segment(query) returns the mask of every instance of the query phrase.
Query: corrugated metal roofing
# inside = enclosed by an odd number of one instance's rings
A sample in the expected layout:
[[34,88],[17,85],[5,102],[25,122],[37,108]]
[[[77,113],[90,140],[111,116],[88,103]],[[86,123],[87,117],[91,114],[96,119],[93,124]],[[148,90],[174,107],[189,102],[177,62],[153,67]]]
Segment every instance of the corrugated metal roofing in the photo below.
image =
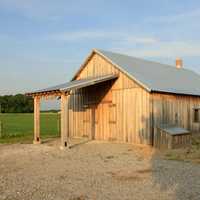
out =
[[186,129],[176,126],[167,125],[165,124],[166,125],[161,125],[159,128],[167,133],[171,135],[178,135],[189,134],[190,132]]
[[194,95],[200,96],[200,75],[190,70],[182,68],[178,69],[174,66],[167,65],[141,59],[129,56],[111,52],[102,50],[94,50],[99,53],[110,61],[128,75],[134,80],[135,80],[143,86],[150,91],[163,92],[179,94]]
[[87,78],[87,79],[76,80],[62,84],[47,88],[39,90],[30,93],[28,94],[33,94],[46,92],[59,91],[67,91],[65,92],[75,89],[77,89],[93,85],[103,82],[115,79],[119,76],[112,74],[108,74],[110,75],[107,75],[96,77]]

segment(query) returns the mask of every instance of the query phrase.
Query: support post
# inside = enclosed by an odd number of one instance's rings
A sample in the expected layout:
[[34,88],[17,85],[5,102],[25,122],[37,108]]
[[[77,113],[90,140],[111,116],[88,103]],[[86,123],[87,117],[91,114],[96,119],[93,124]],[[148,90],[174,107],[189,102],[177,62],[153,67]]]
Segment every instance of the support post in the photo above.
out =
[[3,128],[2,121],[0,121],[0,122],[0,138],[3,137],[3,129],[2,126]]
[[68,149],[69,147],[69,139],[68,141],[69,133],[69,129],[68,125],[69,127],[68,114],[68,105],[69,95],[64,93],[62,93],[61,96],[61,147],[59,148],[63,149],[67,147]]
[[34,139],[33,144],[39,144],[41,143],[40,134],[40,98],[39,96],[35,96],[34,99]]

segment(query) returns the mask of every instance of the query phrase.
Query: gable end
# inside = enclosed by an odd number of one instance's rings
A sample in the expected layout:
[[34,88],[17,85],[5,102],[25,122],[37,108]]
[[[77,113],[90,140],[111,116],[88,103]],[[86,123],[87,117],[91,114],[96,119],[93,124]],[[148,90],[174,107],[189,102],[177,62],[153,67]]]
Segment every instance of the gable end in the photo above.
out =
[[115,68],[121,72],[129,78],[134,82],[135,82],[144,89],[149,92],[151,92],[151,89],[149,88],[134,77],[130,74],[124,70],[123,69],[123,68],[115,63],[99,51],[97,49],[93,49],[92,51],[83,63],[72,79],[73,80],[77,79],[77,78],[79,75],[83,70],[91,59],[92,59],[92,57],[96,54],[103,58],[104,59]]

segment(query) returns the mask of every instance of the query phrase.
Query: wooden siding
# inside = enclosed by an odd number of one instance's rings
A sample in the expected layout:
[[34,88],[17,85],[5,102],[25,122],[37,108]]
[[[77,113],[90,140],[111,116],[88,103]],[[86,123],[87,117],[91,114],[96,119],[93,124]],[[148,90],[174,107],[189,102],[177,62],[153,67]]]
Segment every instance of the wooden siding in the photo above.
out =
[[195,123],[193,118],[194,114],[194,108],[199,108],[200,106],[200,99],[199,97],[189,96],[175,95],[155,93],[151,95],[151,100],[153,104],[153,110],[154,126],[156,127],[161,124],[174,124],[189,130],[192,132],[199,132],[200,130],[200,124],[199,122]]
[[127,76],[98,54],[94,54],[90,60],[88,61],[86,65],[77,76],[76,79],[80,79],[99,76],[109,74],[118,74],[119,78],[115,81],[111,81],[98,85],[75,91],[70,95],[69,106],[69,132],[71,137],[80,137],[87,136],[90,138],[101,140],[113,140],[141,144],[150,144],[152,140],[150,132],[151,132],[151,127],[150,111],[151,113],[150,95],[148,92]]
[[154,138],[154,147],[161,149],[173,149],[189,147],[191,144],[191,136],[190,134],[174,135],[170,135],[170,134],[166,132],[161,129],[157,128],[156,134]]
[[110,81],[93,86],[71,92],[69,103],[69,132],[71,137],[87,137],[100,140],[113,140],[139,144],[153,144],[154,136],[156,133],[156,127],[161,124],[174,124],[194,132],[200,131],[200,123],[193,123],[193,111],[195,107],[200,107],[200,98],[198,97],[176,95],[153,93],[149,93],[138,84],[98,54],[94,54],[88,61],[85,66],[76,77],[76,79],[80,79],[99,76],[109,74],[118,74],[119,78],[114,81]]
[[194,123],[193,116],[194,108],[196,107],[200,108],[200,98],[198,97],[153,93],[148,92],[138,84],[101,56],[95,53],[87,62],[85,66],[76,77],[76,79],[80,79],[99,76],[109,74],[118,74],[118,79],[114,81],[109,81],[97,85],[74,91],[71,93],[69,103],[69,133],[71,137],[88,137],[92,139],[103,140],[113,140],[139,144],[153,144],[156,128],[161,124],[173,124],[187,129],[193,132],[200,132],[200,123]]

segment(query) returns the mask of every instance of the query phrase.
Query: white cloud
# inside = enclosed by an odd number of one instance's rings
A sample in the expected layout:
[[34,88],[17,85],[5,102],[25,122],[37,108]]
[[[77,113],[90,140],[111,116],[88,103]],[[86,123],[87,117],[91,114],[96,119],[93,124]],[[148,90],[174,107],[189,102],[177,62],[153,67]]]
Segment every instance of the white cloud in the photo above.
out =
[[112,31],[101,31],[95,30],[93,31],[85,31],[69,32],[58,34],[51,35],[48,39],[59,41],[72,42],[72,43],[77,42],[89,41],[91,43],[97,43],[103,41],[107,43],[111,50],[129,54],[130,55],[141,57],[163,57],[168,58],[173,57],[173,58],[177,57],[188,56],[200,56],[200,41],[184,40],[185,41],[177,40],[170,40],[168,41],[153,37],[149,36],[137,36],[139,35],[133,36],[135,35],[131,33]]
[[62,2],[58,3],[56,1],[46,0],[4,0],[0,0],[0,7],[1,7],[7,10],[18,13],[23,16],[30,19],[43,20],[49,20],[54,21],[60,19],[60,18],[63,14],[65,9],[66,8]]
[[[73,15],[85,15],[89,13],[91,14],[91,13],[95,14],[95,10],[90,7],[94,6],[92,0],[78,0],[74,1],[58,0],[60,1],[52,0],[0,0],[0,8],[1,8],[15,12],[16,12],[27,18],[33,19],[36,20],[59,21],[59,20],[67,17]],[[96,7],[100,7],[102,3],[100,2],[101,3],[96,2],[95,5]]]
[[138,37],[140,36],[136,37],[132,36],[126,36],[128,37],[125,36],[124,40],[128,43],[133,43],[148,44],[155,44],[159,42],[158,39],[151,37]]
[[167,23],[183,23],[192,22],[194,19],[196,23],[197,22],[200,16],[200,9],[198,8],[194,10],[191,10],[179,13],[174,14],[163,16],[152,17],[145,20],[148,22],[152,22]]
[[114,31],[103,31],[93,30],[91,31],[83,31],[69,32],[54,34],[49,36],[48,39],[64,41],[69,42],[76,42],[88,40],[108,40],[112,43],[115,42],[113,43],[127,44],[131,43],[138,44],[153,44],[158,42],[156,38],[151,37],[139,36],[134,36],[133,34],[129,33]]
[[160,57],[167,58],[184,57],[200,56],[200,42],[189,41],[185,42],[173,41],[161,41],[153,45],[144,46],[140,48],[133,48],[129,45],[130,46],[119,47],[115,47],[111,48],[115,51],[118,51],[129,54],[129,55],[141,57]]
[[101,31],[79,31],[75,32],[68,32],[56,34],[49,37],[51,39],[65,41],[69,41],[67,42],[71,41],[73,42],[78,40],[79,42],[79,40],[92,39],[99,39],[110,38],[111,34],[110,33],[106,33]]

